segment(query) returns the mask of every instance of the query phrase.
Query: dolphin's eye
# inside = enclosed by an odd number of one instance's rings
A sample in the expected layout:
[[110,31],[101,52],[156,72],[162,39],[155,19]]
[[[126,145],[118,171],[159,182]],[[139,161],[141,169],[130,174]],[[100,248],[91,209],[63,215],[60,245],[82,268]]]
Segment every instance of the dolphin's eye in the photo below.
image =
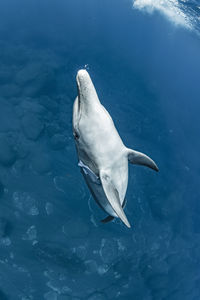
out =
[[79,139],[79,135],[75,130],[73,133],[74,138],[77,140]]

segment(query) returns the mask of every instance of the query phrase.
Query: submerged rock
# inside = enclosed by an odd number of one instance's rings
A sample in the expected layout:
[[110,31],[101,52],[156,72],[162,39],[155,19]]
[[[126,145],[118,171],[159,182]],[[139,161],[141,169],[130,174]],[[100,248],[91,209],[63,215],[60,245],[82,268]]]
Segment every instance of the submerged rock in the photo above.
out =
[[51,98],[47,96],[43,96],[39,98],[39,103],[44,106],[47,110],[52,111],[53,114],[54,112],[54,114],[58,112],[59,107],[58,106],[58,102],[57,104],[56,100],[54,100]]
[[9,299],[6,295],[1,289],[0,292],[0,299],[3,300],[9,300]]
[[55,87],[56,81],[54,77],[54,72],[52,68],[51,68],[47,65],[42,63],[32,62],[25,66],[20,70],[16,76],[16,81],[19,86],[23,86],[23,91],[24,95],[31,96],[35,96],[39,94],[42,95],[47,95],[54,90],[55,90]]
[[8,67],[8,66],[1,64],[0,67],[0,82],[1,86],[3,84],[7,84],[7,83],[12,81],[13,79],[12,80],[13,74],[13,69]]
[[37,237],[37,230],[35,226],[36,225],[33,225],[29,228],[28,229],[23,237],[24,240],[29,240],[31,241],[36,239]]
[[114,261],[118,256],[118,246],[117,241],[116,241],[112,239],[105,239],[103,238],[101,242],[101,245],[99,253],[100,253],[101,258],[104,263],[110,263]]
[[32,160],[31,165],[34,171],[35,171],[40,174],[44,174],[50,171],[51,169],[51,161],[48,155],[39,152],[35,154]]
[[44,299],[47,300],[57,300],[58,298],[57,297],[57,293],[52,291],[50,291],[44,294]]
[[15,112],[12,105],[5,100],[5,99],[0,97],[0,132],[6,132],[11,131],[16,132],[19,128],[19,121]]
[[20,91],[20,88],[15,84],[6,84],[1,86],[0,85],[0,90],[1,96],[3,96],[7,98],[11,97],[15,97],[15,96],[19,95]]
[[53,213],[54,209],[53,204],[49,202],[47,202],[45,206],[45,208],[47,215],[51,215]]
[[6,234],[7,221],[3,218],[0,218],[0,238],[4,237]]
[[71,219],[63,225],[63,233],[68,237],[79,238],[77,237],[82,238],[87,236],[89,232],[89,228],[88,224],[79,219]]
[[26,115],[22,118],[21,124],[22,122],[22,127],[24,134],[25,135],[27,139],[33,140],[37,140],[41,133],[44,127],[44,125],[38,117],[37,115],[30,113]]
[[20,105],[19,109],[21,114],[24,115],[28,113],[36,114],[41,115],[45,114],[46,112],[46,110],[42,105],[38,104],[38,100],[34,98],[26,97],[22,102]]
[[95,293],[91,295],[86,299],[91,300],[106,300],[107,299],[106,295],[101,292],[95,292]]
[[7,142],[5,138],[1,137],[0,140],[0,163],[5,166],[10,166],[15,162],[16,158],[16,153],[11,145]]
[[65,136],[61,134],[55,134],[51,139],[50,144],[51,142],[51,146],[53,150],[60,150],[64,148],[65,148],[66,144],[67,144]]
[[34,198],[26,192],[21,192],[17,191],[13,193],[13,202],[15,207],[21,211],[29,215],[35,216],[39,214],[39,211],[37,207],[35,198]]
[[3,197],[4,193],[4,186],[0,181],[0,198]]
[[56,134],[60,132],[61,130],[60,126],[55,122],[53,122],[51,123],[46,126],[46,130],[49,137],[51,137]]
[[35,63],[33,62],[29,64],[28,64],[25,66],[18,72],[16,76],[16,80],[17,84],[21,85],[22,86],[33,80],[37,77],[40,72],[41,68],[41,65],[39,63]]

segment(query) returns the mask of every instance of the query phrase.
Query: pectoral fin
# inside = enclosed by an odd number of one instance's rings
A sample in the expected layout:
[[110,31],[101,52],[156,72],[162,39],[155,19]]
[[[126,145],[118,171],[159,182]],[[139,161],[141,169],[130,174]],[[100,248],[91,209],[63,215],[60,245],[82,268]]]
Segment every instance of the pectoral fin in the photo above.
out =
[[142,153],[131,149],[127,149],[128,159],[130,163],[139,165],[143,165],[148,167],[158,172],[159,170],[156,164],[151,158],[146,155]]
[[[113,221],[113,219],[116,217],[114,217],[110,215],[108,216],[102,220],[100,221],[105,224],[106,223]],[[122,208],[124,208],[126,204],[126,200],[125,199],[122,205]]]
[[126,226],[130,228],[131,227],[124,212],[120,202],[119,194],[112,181],[112,180],[109,175],[105,172],[101,170],[100,173],[100,177],[102,185],[104,191],[108,201],[115,212],[119,218],[123,221]]

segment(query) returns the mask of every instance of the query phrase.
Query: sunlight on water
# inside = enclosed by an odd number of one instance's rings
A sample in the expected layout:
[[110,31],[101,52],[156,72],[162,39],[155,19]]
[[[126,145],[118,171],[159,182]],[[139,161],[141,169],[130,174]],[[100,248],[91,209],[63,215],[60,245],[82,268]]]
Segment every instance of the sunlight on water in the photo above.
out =
[[152,13],[156,10],[163,14],[166,17],[170,20],[173,24],[183,26],[189,29],[193,29],[193,17],[185,12],[184,9],[184,4],[180,4],[179,1],[175,0],[135,0],[133,4],[134,8],[141,10],[144,10],[149,13]]

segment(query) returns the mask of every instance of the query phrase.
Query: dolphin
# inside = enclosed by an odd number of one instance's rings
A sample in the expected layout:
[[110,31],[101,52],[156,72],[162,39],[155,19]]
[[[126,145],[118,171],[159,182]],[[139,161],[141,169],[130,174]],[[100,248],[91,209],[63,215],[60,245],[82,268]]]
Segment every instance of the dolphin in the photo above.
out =
[[140,152],[127,148],[123,143],[116,129],[112,119],[108,112],[100,102],[96,91],[90,76],[86,70],[82,69],[78,71],[76,78],[78,93],[73,106],[73,132],[80,168],[86,182],[93,197],[97,203],[108,215],[102,222],[106,223],[111,220],[118,217],[127,227],[131,227],[129,222],[124,212],[125,201],[125,197],[128,181],[128,163],[146,166],[158,172],[157,164],[148,156]]

